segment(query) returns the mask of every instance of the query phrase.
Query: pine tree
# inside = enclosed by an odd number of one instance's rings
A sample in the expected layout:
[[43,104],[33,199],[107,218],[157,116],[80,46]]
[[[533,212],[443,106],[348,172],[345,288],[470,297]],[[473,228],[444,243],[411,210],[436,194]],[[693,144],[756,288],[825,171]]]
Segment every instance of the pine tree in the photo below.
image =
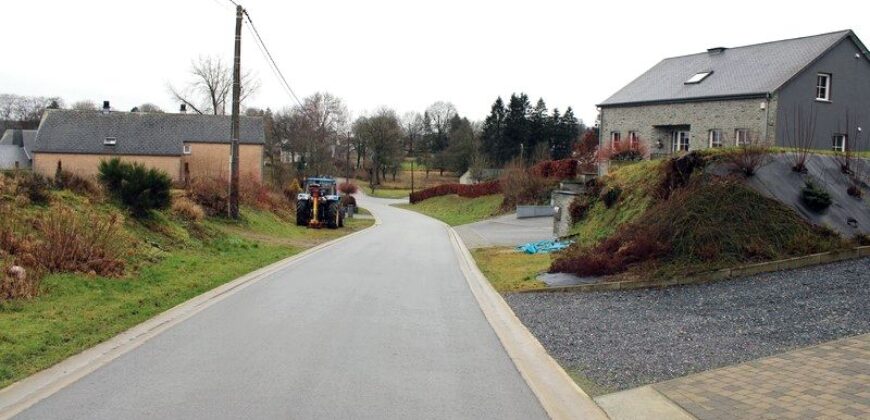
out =
[[536,150],[539,144],[547,144],[552,130],[552,126],[551,121],[548,117],[546,104],[541,97],[537,102],[536,106],[531,111],[529,117],[529,136],[524,146],[524,150]]
[[507,114],[505,119],[504,144],[500,151],[500,162],[506,162],[517,156],[522,155],[522,158],[526,158],[531,154],[532,150],[525,150],[527,143],[529,143],[530,127],[528,116],[530,105],[527,94],[521,93],[520,95],[512,94],[508,106]]
[[580,131],[580,125],[574,115],[571,107],[568,107],[564,115],[560,116],[555,109],[550,121],[554,127],[553,134],[550,141],[551,159],[558,160],[568,158],[571,153],[572,145],[579,135]]
[[481,139],[481,148],[484,155],[493,163],[499,164],[504,162],[501,151],[504,144],[504,137],[505,121],[507,113],[502,97],[498,97],[492,106],[490,115],[485,119],[482,130]]

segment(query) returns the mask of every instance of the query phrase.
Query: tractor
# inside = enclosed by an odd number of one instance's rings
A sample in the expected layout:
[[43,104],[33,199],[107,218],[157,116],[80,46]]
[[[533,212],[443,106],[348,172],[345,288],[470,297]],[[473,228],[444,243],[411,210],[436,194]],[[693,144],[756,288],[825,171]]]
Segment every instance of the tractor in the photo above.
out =
[[305,179],[303,183],[303,191],[297,195],[296,210],[296,224],[300,226],[307,226],[311,228],[319,228],[326,227],[332,229],[343,227],[344,219],[340,203],[340,197],[337,192],[337,187],[335,179],[326,177],[311,177]]

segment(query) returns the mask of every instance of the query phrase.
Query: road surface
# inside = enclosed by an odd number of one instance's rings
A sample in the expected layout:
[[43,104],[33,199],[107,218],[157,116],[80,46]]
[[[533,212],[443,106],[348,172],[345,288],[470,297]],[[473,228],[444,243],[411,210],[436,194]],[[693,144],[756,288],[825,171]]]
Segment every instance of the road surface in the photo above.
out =
[[388,200],[360,197],[361,204],[379,217],[382,223],[260,280],[178,324],[21,413],[20,419],[129,419],[142,418],[227,419],[250,418],[347,418],[362,419],[411,418],[526,419],[547,418],[544,410],[507,355],[481,311],[461,272],[445,226],[422,215],[387,206]]
[[553,226],[553,217],[542,217],[518,219],[515,213],[455,227],[456,231],[469,249],[498,246],[515,247],[530,242],[554,239]]

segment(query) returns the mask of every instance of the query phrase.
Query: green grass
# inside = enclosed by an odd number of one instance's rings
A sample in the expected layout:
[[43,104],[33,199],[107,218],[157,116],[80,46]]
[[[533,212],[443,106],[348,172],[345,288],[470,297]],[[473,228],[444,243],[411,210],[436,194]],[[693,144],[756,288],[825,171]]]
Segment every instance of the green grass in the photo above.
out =
[[653,203],[652,194],[657,182],[661,180],[657,174],[660,166],[665,161],[659,160],[649,160],[622,166],[612,171],[604,180],[608,186],[617,185],[623,190],[619,200],[613,208],[608,209],[601,200],[597,200],[589,210],[585,218],[572,227],[571,234],[576,236],[576,241],[583,246],[591,246],[613,234],[620,225],[634,221],[644,213]]
[[144,224],[128,221],[128,230],[135,236],[165,249],[155,252],[157,262],[145,263],[134,273],[122,278],[106,278],[75,274],[57,274],[46,277],[42,284],[40,296],[35,299],[0,302],[0,388],[35,373],[118,334],[178,304],[254,270],[300,252],[309,247],[371,225],[372,220],[349,219],[345,230],[309,230],[284,221],[267,212],[243,209],[243,221],[237,222],[215,219],[205,221],[196,235],[206,235],[201,240],[179,232],[188,232],[181,223],[160,215]]
[[500,294],[509,293],[545,287],[547,285],[536,279],[539,274],[547,271],[551,262],[551,254],[526,254],[518,251],[513,248],[497,247],[471,250],[472,255],[481,271]]
[[368,210],[364,208],[359,207],[355,209],[355,213],[361,215],[371,215],[371,212]]
[[365,185],[362,187],[365,193],[370,196],[379,198],[392,199],[398,199],[408,197],[410,193],[410,189],[399,189],[377,188],[373,191],[369,186]]
[[[826,156],[832,156],[843,155],[842,153],[831,150],[825,149],[813,149],[809,151],[810,154]],[[783,147],[772,147],[771,151],[779,153],[795,152],[797,150],[793,148]],[[852,151],[853,157],[862,158],[866,158],[870,159],[870,151]]]
[[452,226],[471,223],[489,218],[498,215],[503,198],[502,194],[497,194],[474,198],[466,198],[453,195],[434,197],[415,204],[401,204],[395,206],[418,212],[440,220]]

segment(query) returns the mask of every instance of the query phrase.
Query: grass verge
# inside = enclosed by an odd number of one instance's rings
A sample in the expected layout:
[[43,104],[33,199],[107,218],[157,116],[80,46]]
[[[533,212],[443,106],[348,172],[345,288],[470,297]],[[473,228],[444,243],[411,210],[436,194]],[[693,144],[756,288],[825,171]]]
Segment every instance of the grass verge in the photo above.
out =
[[143,263],[136,272],[121,278],[108,278],[76,274],[55,274],[44,278],[40,295],[36,298],[0,302],[0,388],[35,373],[118,334],[178,304],[254,270],[300,252],[310,247],[371,225],[374,221],[360,219],[348,220],[345,230],[308,230],[277,218],[272,213],[245,209],[240,223],[210,218],[199,228],[208,232],[202,239],[184,238],[184,246],[173,246],[167,238],[185,230],[182,223],[163,217],[150,221],[151,225],[130,227],[133,233],[162,248],[152,262]]
[[471,253],[481,271],[497,291],[503,294],[544,287],[544,283],[536,279],[537,275],[547,271],[551,263],[551,256],[547,254],[526,254],[509,247],[497,247],[491,248],[473,249]]
[[398,199],[408,197],[410,193],[410,189],[377,188],[373,190],[368,186],[362,186],[363,189],[367,195],[378,198],[393,199]]
[[413,204],[401,204],[395,206],[419,212],[442,221],[452,226],[471,223],[489,218],[500,214],[500,209],[503,199],[503,195],[498,194],[474,198],[467,198],[451,195],[435,197]]

